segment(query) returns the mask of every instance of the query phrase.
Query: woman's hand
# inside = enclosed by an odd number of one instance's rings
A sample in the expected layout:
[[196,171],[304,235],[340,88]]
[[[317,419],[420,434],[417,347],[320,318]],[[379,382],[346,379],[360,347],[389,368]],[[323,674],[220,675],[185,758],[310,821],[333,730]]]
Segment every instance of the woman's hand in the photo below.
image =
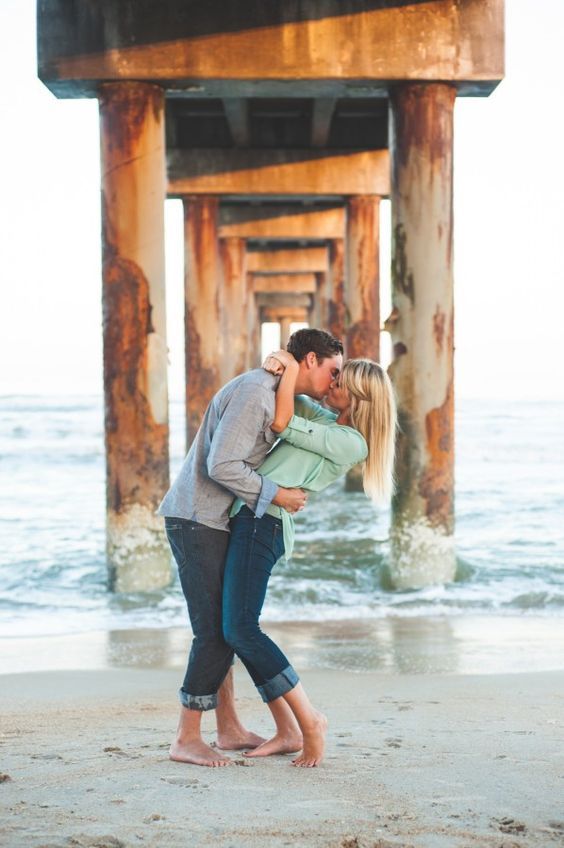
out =
[[284,350],[280,350],[270,353],[266,358],[262,365],[263,369],[277,376],[283,374],[287,366],[293,367],[293,365],[297,366],[298,364],[292,354]]

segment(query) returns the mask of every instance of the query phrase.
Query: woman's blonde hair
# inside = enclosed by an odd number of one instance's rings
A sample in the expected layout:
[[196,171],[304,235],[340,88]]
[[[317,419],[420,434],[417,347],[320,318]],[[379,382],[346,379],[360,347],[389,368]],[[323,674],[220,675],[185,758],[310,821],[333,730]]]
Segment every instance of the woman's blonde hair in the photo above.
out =
[[397,420],[397,411],[394,390],[386,371],[377,363],[368,359],[352,359],[345,362],[339,383],[350,395],[350,416],[352,425],[364,436],[368,447],[368,454],[363,466],[363,484],[365,493],[375,502],[383,504],[388,502],[394,490],[394,479],[393,474]]

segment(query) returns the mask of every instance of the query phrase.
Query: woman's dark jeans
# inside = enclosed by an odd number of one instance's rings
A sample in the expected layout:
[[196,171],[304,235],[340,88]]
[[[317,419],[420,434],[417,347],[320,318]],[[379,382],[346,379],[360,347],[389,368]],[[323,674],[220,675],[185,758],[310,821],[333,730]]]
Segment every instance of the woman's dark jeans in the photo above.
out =
[[276,644],[260,629],[258,621],[261,613],[272,568],[284,552],[282,521],[266,513],[259,520],[249,508],[243,507],[230,523],[230,538],[224,574],[223,601],[223,632],[225,640],[240,658],[249,672],[263,700],[269,702],[287,693],[299,682],[298,676]]
[[179,693],[180,701],[186,708],[200,711],[214,709],[217,705],[217,692],[227,673],[233,660],[233,649],[224,641],[222,625],[222,598],[225,561],[230,534],[190,520],[166,517],[165,522],[166,533],[178,568],[181,585],[186,599],[193,633],[193,639],[185,677]]

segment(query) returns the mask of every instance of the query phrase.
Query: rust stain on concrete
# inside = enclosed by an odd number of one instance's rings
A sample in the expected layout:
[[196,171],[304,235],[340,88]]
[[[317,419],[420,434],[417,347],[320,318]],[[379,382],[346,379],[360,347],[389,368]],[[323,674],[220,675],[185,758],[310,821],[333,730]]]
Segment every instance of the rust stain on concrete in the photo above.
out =
[[415,292],[413,272],[408,267],[406,247],[407,237],[403,224],[398,223],[394,230],[394,246],[392,266],[392,274],[395,287],[401,291],[409,300],[413,305],[415,301]]
[[442,350],[444,341],[445,325],[446,317],[445,313],[441,310],[438,304],[436,310],[433,316],[433,336],[435,340],[437,351],[440,354]]
[[105,136],[108,147],[108,154],[115,155],[118,151],[126,158],[132,158],[135,154],[137,145],[146,131],[147,112],[152,114],[153,120],[157,123],[162,120],[162,114],[164,95],[163,89],[156,85],[147,83],[122,82],[100,85],[99,98]]
[[411,83],[398,86],[391,95],[400,107],[395,110],[395,117],[397,130],[394,154],[401,168],[406,166],[413,149],[425,149],[433,167],[441,171],[450,163],[452,156],[452,133],[451,129],[453,104],[456,96],[456,86],[440,83]]
[[454,446],[454,410],[453,385],[451,380],[448,387],[444,403],[430,411],[425,418],[427,462],[420,476],[419,485],[419,493],[425,502],[425,513],[432,526],[441,526],[449,533],[453,533],[454,513],[453,480]]
[[105,260],[103,268],[104,292],[103,316],[104,336],[104,368],[107,464],[107,485],[108,507],[117,512],[133,503],[145,503],[157,506],[157,501],[168,486],[168,425],[154,422],[147,396],[146,376],[147,372],[148,336],[151,325],[151,312],[148,281],[139,267],[132,261],[114,255]]

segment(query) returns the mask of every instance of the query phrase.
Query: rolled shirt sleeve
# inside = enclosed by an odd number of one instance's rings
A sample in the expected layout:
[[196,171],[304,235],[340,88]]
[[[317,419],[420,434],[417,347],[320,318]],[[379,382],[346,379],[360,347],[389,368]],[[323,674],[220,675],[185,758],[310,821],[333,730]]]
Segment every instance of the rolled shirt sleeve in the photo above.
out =
[[220,419],[212,438],[207,459],[207,468],[210,478],[232,492],[249,506],[260,518],[278,490],[278,486],[270,480],[257,473],[248,463],[248,458],[256,448],[257,432],[266,431],[271,423],[263,387],[252,385],[244,386],[231,398]]
[[320,423],[294,414],[291,419],[286,429],[280,434],[280,438],[295,446],[317,454],[339,465],[353,465],[365,460],[368,453],[366,442],[363,436],[355,429],[347,426],[325,423]]

